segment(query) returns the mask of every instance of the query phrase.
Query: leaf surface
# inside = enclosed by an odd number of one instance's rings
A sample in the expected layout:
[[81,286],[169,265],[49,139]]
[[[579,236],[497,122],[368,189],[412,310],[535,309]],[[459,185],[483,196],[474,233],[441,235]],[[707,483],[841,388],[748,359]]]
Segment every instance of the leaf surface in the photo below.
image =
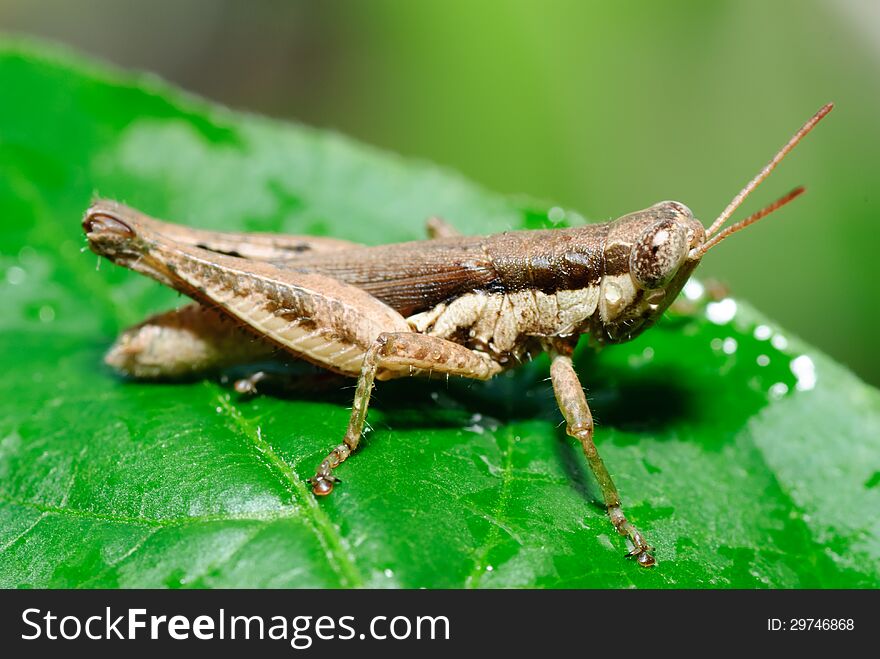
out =
[[329,235],[373,244],[421,238],[425,217],[440,214],[468,234],[549,225],[547,207],[489,193],[448,171],[376,151],[334,134],[232,112],[188,96],[149,77],[120,74],[50,48],[8,41],[0,49],[0,78],[10,99],[0,105],[0,285],[5,308],[0,322],[0,551],[0,585],[10,587],[876,587],[880,562],[880,394],[740,301],[694,302],[691,312],[670,316],[635,342],[601,351],[579,350],[576,361],[598,423],[597,442],[633,519],[657,548],[658,568],[646,571],[623,559],[625,542],[613,533],[578,448],[564,436],[542,358],[490,383],[427,381],[380,383],[362,449],[338,471],[344,482],[330,498],[315,500],[304,481],[344,431],[352,390],[242,401],[223,383],[149,384],[122,382],[100,364],[103,352],[121,328],[180,301],[160,285],[106,263],[96,272],[94,255],[83,250],[80,216],[94,195],[119,199],[153,215],[198,227]]

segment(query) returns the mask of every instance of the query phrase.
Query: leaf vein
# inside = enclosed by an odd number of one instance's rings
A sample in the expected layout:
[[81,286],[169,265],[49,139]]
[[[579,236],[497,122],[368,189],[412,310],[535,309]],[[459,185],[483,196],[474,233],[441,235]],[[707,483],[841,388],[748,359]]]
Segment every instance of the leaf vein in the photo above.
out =
[[[470,574],[465,581],[465,588],[478,588],[486,567],[485,563],[489,553],[499,542],[501,529],[508,530],[498,522],[490,526],[483,543],[474,553],[474,566]],[[503,453],[503,462],[501,468],[501,485],[497,503],[492,514],[492,520],[501,520],[507,508],[510,494],[510,485],[513,480],[512,471],[512,459],[514,442],[512,432],[508,432]]]
[[[300,509],[307,524],[319,542],[330,567],[336,574],[342,587],[361,587],[364,582],[346,542],[300,478],[292,468],[263,437],[259,427],[254,427],[229,400],[227,396],[216,392],[216,400],[236,426],[247,438],[261,457],[261,462],[274,473],[296,503],[300,504]],[[207,383],[214,389],[218,385]]]
[[18,543],[34,530],[36,526],[49,514],[44,512],[37,517],[36,520],[23,531],[17,535],[1,547],[0,548],[0,554],[10,549]]

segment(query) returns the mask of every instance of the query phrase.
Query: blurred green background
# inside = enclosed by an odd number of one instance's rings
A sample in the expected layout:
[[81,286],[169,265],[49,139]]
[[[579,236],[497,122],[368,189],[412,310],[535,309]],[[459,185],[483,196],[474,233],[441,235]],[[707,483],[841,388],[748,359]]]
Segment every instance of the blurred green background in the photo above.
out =
[[[880,383],[880,356],[872,343],[880,317],[875,287],[878,271],[878,154],[880,150],[880,3],[869,0],[697,2],[589,2],[337,1],[333,2],[157,0],[148,3],[113,0],[0,0],[0,30],[55,39],[125,67],[150,70],[192,91],[236,107],[335,129],[383,148],[449,166],[495,190],[552,200],[601,221],[667,198],[685,202],[708,224],[789,135],[822,104],[833,99],[837,109],[750,201],[741,216],[802,183],[810,194],[760,225],[726,242],[705,259],[700,276],[715,278],[876,385]],[[39,103],[5,90],[4,102]]]

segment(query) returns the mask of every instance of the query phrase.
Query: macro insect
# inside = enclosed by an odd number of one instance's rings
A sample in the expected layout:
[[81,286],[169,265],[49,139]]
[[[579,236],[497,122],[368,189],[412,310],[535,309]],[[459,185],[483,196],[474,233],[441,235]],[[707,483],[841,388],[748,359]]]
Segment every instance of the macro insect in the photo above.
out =
[[[97,201],[87,210],[83,224],[91,250],[117,264],[153,278],[196,300],[196,304],[155,316],[124,332],[106,355],[106,362],[128,376],[148,379],[192,375],[235,364],[252,363],[279,351],[357,380],[350,420],[341,442],[332,449],[309,481],[315,495],[328,495],[338,481],[333,472],[359,445],[375,380],[442,374],[485,380],[544,350],[549,354],[552,387],[569,435],[578,440],[597,480],[612,525],[632,544],[628,554],[644,567],[654,565],[653,548],[624,514],[619,494],[597,450],[592,415],[570,357],[580,337],[586,334],[595,345],[625,343],[651,326],[671,304],[707,251],[795,198],[805,190],[799,187],[753,215],[722,229],[738,207],[794,147],[833,107],[829,103],[809,119],[706,229],[683,204],[668,200],[609,222],[573,228],[506,232],[486,237],[459,235],[439,219],[428,220],[429,240],[369,247],[330,238],[202,231],[160,221],[112,201]],[[235,384],[240,391],[254,390],[263,375],[259,373]]]

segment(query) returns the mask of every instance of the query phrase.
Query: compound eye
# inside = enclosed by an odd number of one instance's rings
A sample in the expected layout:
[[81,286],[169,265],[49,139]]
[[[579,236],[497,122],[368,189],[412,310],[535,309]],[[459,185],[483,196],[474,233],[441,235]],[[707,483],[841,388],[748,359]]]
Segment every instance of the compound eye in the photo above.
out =
[[645,230],[634,244],[630,258],[630,270],[637,283],[644,288],[649,290],[663,287],[672,279],[686,257],[688,248],[687,232],[683,224],[670,219],[659,221]]

